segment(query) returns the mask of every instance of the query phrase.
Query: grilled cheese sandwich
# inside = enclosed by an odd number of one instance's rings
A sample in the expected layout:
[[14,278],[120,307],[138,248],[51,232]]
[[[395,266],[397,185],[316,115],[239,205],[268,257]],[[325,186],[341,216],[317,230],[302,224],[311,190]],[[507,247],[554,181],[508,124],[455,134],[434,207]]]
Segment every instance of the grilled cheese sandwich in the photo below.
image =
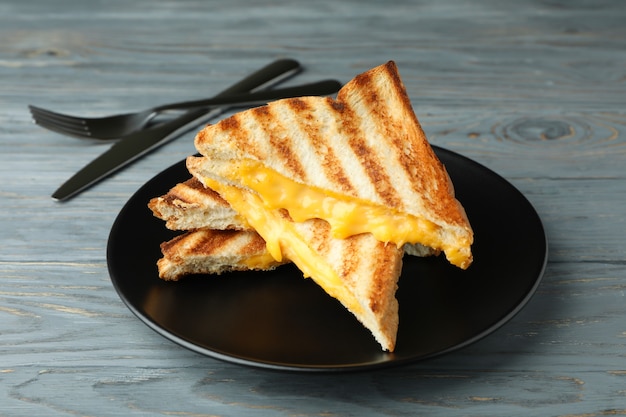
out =
[[[230,233],[254,236],[255,242],[263,241],[263,249],[244,257],[222,258],[227,265],[213,267],[218,274],[222,269],[271,268],[286,262],[294,262],[306,278],[310,277],[327,293],[343,304],[374,336],[384,350],[394,351],[399,319],[395,295],[404,253],[425,256],[443,251],[450,262],[464,269],[472,263],[473,232],[462,206],[455,198],[453,186],[443,166],[428,143],[415,115],[394,63],[389,62],[356,77],[342,88],[336,98],[306,97],[282,100],[236,114],[200,131],[195,139],[195,147],[203,156],[187,158],[187,168],[194,178],[166,195],[152,200],[150,206],[156,216],[166,220],[170,228],[199,228],[184,235],[188,237],[216,227],[239,229]],[[200,251],[173,244],[178,248],[180,259],[164,250],[163,270],[177,259],[192,272],[197,265],[191,261],[201,252],[207,264],[219,257],[218,251]],[[209,205],[224,213],[218,222],[212,221]],[[195,187],[194,197],[185,198],[186,187]]]

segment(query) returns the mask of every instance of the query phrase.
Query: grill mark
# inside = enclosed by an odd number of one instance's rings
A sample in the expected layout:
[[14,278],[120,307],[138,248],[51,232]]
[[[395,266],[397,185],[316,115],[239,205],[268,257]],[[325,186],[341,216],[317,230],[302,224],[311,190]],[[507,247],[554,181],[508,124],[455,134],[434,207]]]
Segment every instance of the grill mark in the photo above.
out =
[[170,257],[170,251],[171,253],[173,247],[180,241],[185,239],[185,238],[189,236],[187,234],[183,234],[175,237],[173,239],[161,243],[160,246],[162,252],[166,257]]
[[[194,177],[182,184],[186,186],[196,194],[201,196],[200,198],[209,198],[213,200],[217,203],[222,206],[230,206],[221,196],[221,195],[214,190],[205,186],[201,181]],[[192,197],[197,199],[198,197]]]
[[249,242],[240,249],[240,254],[259,254],[265,251],[266,247],[266,243],[262,237],[255,233],[250,235]]
[[254,232],[245,232],[230,230],[197,230],[193,233],[186,233],[175,237],[168,241],[161,243],[161,250],[164,256],[175,261],[182,259],[186,256],[195,253],[200,253],[208,255],[215,254],[225,250],[229,250],[229,246],[238,240],[243,239],[248,241],[243,245],[236,245],[238,254],[243,255],[253,255],[261,253],[265,250],[265,242],[259,235]]
[[193,204],[196,202],[191,201],[183,196],[176,192],[176,190],[173,190],[169,192],[169,193],[162,197],[162,201],[163,201],[167,204],[173,205],[186,204]]
[[[398,195],[385,169],[379,162],[373,149],[367,145],[365,139],[366,134],[362,129],[361,118],[357,116],[353,109],[346,106],[344,109],[344,116],[341,121],[349,139],[348,143],[360,162],[374,187],[375,190],[385,204],[394,207],[398,207],[402,205],[402,200]],[[369,110],[380,117],[380,111],[377,104],[378,96],[376,92],[372,91],[362,98],[367,101]],[[364,77],[369,80],[368,76]]]
[[[321,117],[318,113],[323,104],[333,103],[332,99],[314,98],[295,98],[281,101],[281,105],[277,109],[277,113],[282,116],[286,124],[296,125],[299,137],[295,142],[303,143],[302,149],[311,149],[316,158],[314,163],[318,163],[326,178],[333,179],[340,189],[347,193],[352,192],[354,188],[340,161],[328,143],[333,141],[326,141],[324,136],[332,134],[333,125],[320,123]],[[304,180],[305,171],[300,179]],[[301,159],[296,155],[296,161]]]
[[236,131],[240,129],[240,123],[239,118],[234,116],[230,117],[219,122],[220,127],[224,130],[229,131]]
[[344,246],[342,251],[344,254],[340,268],[339,274],[342,280],[346,281],[349,277],[353,276],[358,267],[360,262],[364,260],[356,255],[361,252],[361,248],[358,248],[360,236],[356,235],[343,240],[342,245]]
[[[428,164],[425,165],[419,162],[431,160],[435,166],[442,164],[428,152],[428,150],[411,142],[411,150],[408,156],[406,153],[400,156],[399,162],[406,172],[410,172],[410,185],[414,192],[422,195],[424,204],[427,210],[438,211],[436,200],[440,202],[445,201],[431,194],[434,190],[437,195],[439,191],[430,189],[430,192],[424,192],[428,187],[425,183],[425,178],[436,178],[437,172],[432,169],[432,165]],[[435,197],[435,202],[431,198]],[[427,174],[426,170],[430,171]],[[403,144],[397,144],[401,146]]]
[[[328,177],[334,179],[336,184],[340,187],[341,191],[348,193],[355,193],[356,189],[350,180],[350,176],[345,172],[344,167],[341,161],[335,153],[334,148],[328,145],[333,140],[312,140],[311,142],[322,162],[322,168]],[[326,108],[332,113],[338,114],[334,120],[341,120],[346,112],[346,105],[329,98],[325,100]],[[324,135],[324,131],[320,131],[320,136]]]
[[196,190],[203,190],[207,188],[196,178],[194,177],[191,178],[183,183],[184,184],[190,188]]
[[202,194],[204,194],[205,198],[208,198],[214,200],[214,202],[218,204],[223,207],[230,207],[230,204],[218,193],[212,189],[208,188],[202,188],[201,190],[197,190]]
[[390,288],[387,282],[390,276],[394,276],[394,273],[389,271],[397,267],[395,261],[399,255],[394,256],[394,251],[396,252],[400,250],[393,244],[387,244],[380,242],[375,243],[382,247],[383,255],[379,256],[380,261],[376,263],[376,268],[374,272],[374,277],[370,294],[371,294],[369,302],[371,310],[375,313],[384,310],[385,306],[381,301],[389,298],[386,292],[391,291],[395,292],[396,288]]
[[230,117],[222,120],[216,125],[215,134],[217,136],[215,139],[206,141],[207,143],[220,144],[226,149],[231,148],[236,144],[234,149],[229,150],[239,156],[244,151],[254,155],[259,153],[259,149],[255,142],[251,138],[250,129],[246,122],[245,112],[237,113]]
[[[307,180],[307,175],[294,149],[292,148],[293,140],[288,136],[287,131],[280,122],[280,118],[276,115],[273,115],[274,107],[262,106],[251,110],[252,115],[264,134],[268,137],[272,152],[273,152],[284,161],[285,166],[295,178],[305,181]],[[260,156],[257,151],[256,155]]]
[[316,227],[316,233],[313,234],[311,243],[314,245],[314,249],[322,255],[327,256],[330,249],[330,225],[327,221],[319,219],[310,219],[309,222],[314,222]]
[[179,184],[171,189],[166,195],[161,198],[167,203],[176,205],[185,204],[199,206],[198,200],[204,198],[209,198],[213,200],[218,204],[225,207],[229,205],[217,192],[204,186],[205,185],[193,176],[191,179]]
[[[369,84],[371,81],[372,77],[370,72],[365,72],[354,77],[349,83],[354,86],[353,88],[360,90],[365,90],[369,89]],[[337,96],[338,101],[342,101],[343,95],[347,93],[345,89],[341,89]]]
[[[239,113],[222,120],[214,125],[209,125],[197,133],[194,142],[197,149],[200,150],[205,146],[210,148],[219,144],[237,143],[242,142],[241,148],[250,149],[248,138],[247,131],[241,122]],[[224,150],[229,146],[224,146]],[[235,148],[233,151],[237,151]]]
[[237,232],[225,230],[227,231],[216,231],[203,233],[196,243],[188,249],[193,250],[194,245],[197,249],[197,250],[203,253],[215,253],[227,246],[229,242],[237,237]]

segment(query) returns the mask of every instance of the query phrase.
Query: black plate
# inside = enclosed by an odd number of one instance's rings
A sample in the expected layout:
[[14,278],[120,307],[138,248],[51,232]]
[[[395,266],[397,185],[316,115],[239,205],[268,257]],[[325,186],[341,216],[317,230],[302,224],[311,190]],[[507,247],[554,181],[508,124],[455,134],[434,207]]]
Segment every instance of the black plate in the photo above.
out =
[[435,151],[446,167],[454,183],[457,196],[465,208],[475,233],[474,262],[466,272],[450,265],[443,257],[422,259],[406,256],[397,294],[400,306],[400,324],[395,353],[384,353],[368,331],[344,308],[291,265],[283,266],[272,272],[252,272],[188,277],[178,282],[165,282],[159,279],[155,263],[160,256],[159,244],[176,234],[166,229],[163,221],[155,218],[147,207],[149,199],[166,193],[172,186],[189,178],[183,161],[163,171],[138,190],[120,212],[111,230],[107,251],[108,267],[114,286],[131,311],[149,326],[165,337],[194,351],[226,361],[274,369],[321,371],[362,370],[426,359],[463,347],[489,334],[509,320],[527,303],[539,284],[547,260],[547,241],[541,221],[532,206],[520,192],[496,173],[461,155],[436,147]]

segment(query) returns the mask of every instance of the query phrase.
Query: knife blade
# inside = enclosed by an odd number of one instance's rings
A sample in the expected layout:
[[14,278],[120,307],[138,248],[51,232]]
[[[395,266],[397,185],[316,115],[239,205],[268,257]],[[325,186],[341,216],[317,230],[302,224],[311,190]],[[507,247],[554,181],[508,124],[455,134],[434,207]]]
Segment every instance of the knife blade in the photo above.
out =
[[[192,122],[205,122],[222,113],[229,107],[221,106],[209,109],[205,108],[191,110],[173,120],[136,133],[114,144],[110,149],[83,168],[63,184],[52,194],[52,198],[60,201],[64,201],[78,194],[146,153],[167,142],[191,127]],[[248,76],[235,84],[219,93],[216,97],[224,97],[229,95],[259,90],[281,82],[299,72],[301,68],[299,62],[289,59],[282,59],[273,62]]]

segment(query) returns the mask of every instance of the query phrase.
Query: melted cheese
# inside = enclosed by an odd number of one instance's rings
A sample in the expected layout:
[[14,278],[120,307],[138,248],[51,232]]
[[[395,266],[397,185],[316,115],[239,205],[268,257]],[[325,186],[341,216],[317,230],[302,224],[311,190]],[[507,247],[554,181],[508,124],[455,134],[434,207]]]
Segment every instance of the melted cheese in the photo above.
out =
[[406,243],[419,243],[445,252],[448,259],[452,264],[460,266],[467,262],[467,255],[456,248],[447,246],[438,235],[440,227],[431,221],[384,207],[378,206],[363,200],[333,193],[314,187],[302,185],[285,177],[255,161],[247,160],[239,162],[231,174],[231,178],[261,195],[263,204],[270,209],[286,208],[293,220],[299,222],[312,218],[322,218],[330,223],[333,236],[337,238],[344,238],[354,235],[368,232],[373,234],[377,240],[384,242],[392,242],[400,247]]
[[331,296],[337,299],[347,308],[355,314],[360,314],[363,310],[358,300],[346,287],[339,276],[320,254],[311,248],[302,236],[296,231],[292,222],[284,218],[277,209],[268,209],[258,195],[240,189],[234,186],[224,184],[207,178],[205,182],[211,188],[219,192],[222,197],[227,200],[234,209],[245,217],[253,228],[265,239],[269,254],[280,263],[285,257],[295,263],[305,276],[310,277]]

